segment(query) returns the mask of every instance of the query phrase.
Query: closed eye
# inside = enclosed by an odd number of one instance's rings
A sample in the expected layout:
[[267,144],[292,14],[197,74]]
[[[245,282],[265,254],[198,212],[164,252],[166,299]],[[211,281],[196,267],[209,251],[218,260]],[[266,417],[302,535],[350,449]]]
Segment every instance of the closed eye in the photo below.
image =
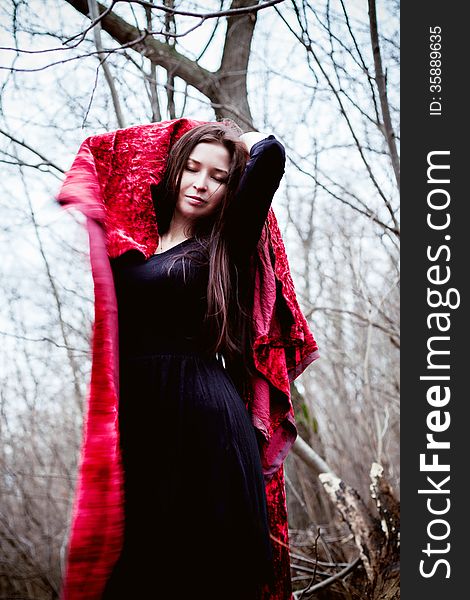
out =
[[[218,175],[212,175],[211,178],[219,183],[225,184],[227,182],[227,178],[226,177],[222,177]],[[198,168],[196,168],[186,165],[185,168],[186,171],[193,172],[195,173],[198,172]]]

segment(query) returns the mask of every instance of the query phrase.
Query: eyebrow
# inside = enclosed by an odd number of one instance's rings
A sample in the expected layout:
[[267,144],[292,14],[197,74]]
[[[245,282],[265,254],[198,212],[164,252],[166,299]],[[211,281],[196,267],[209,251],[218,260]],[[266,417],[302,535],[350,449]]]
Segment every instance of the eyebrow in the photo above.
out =
[[[227,174],[228,176],[228,171],[224,169],[216,168],[218,167],[213,167],[213,170],[216,171]],[[188,157],[188,161],[194,162],[195,163],[199,165],[201,164],[201,162],[191,157]]]

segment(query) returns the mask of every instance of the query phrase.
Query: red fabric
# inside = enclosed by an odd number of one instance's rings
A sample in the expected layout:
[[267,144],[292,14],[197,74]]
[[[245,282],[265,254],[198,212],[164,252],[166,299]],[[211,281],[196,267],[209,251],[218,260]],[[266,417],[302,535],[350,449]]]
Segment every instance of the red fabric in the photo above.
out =
[[[168,152],[175,140],[200,122],[187,119],[176,120],[139,126],[91,137],[83,142],[57,198],[63,206],[74,206],[86,214],[90,245],[90,257],[95,289],[95,314],[92,371],[84,427],[83,442],[68,551],[67,567],[62,589],[62,600],[99,600],[123,544],[123,473],[120,459],[118,419],[119,367],[117,306],[112,273],[108,257],[115,257],[130,249],[138,249],[148,258],[154,253],[158,244],[156,221],[149,185],[160,181],[165,170]],[[253,381],[251,398],[245,398],[254,423],[266,439],[262,452],[262,462],[265,475],[269,522],[277,577],[273,589],[265,589],[264,600],[290,600],[291,590],[286,501],[282,463],[296,437],[295,419],[290,397],[289,385],[318,355],[317,345],[298,305],[285,251],[274,214],[271,209],[268,216],[269,234],[264,233],[255,260],[254,326],[255,330],[254,359],[259,375]]]

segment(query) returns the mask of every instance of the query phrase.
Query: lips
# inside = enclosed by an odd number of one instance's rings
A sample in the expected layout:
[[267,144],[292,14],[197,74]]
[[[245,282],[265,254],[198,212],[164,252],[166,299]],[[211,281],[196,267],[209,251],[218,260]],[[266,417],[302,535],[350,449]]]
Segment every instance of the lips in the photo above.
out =
[[207,201],[199,197],[195,196],[189,196],[188,194],[187,198],[198,204],[205,204],[206,202]]

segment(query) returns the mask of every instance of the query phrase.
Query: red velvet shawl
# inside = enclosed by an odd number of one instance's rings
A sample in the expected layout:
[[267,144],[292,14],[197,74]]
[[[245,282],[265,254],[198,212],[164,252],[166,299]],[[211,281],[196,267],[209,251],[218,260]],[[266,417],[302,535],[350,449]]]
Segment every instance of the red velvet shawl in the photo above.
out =
[[[165,170],[169,149],[180,136],[201,122],[185,119],[169,121],[133,127],[90,137],[83,142],[57,198],[62,206],[75,206],[86,215],[95,297],[95,316],[92,345],[92,369],[84,427],[81,457],[72,520],[65,577],[62,588],[62,600],[99,600],[122,545],[123,527],[123,473],[120,459],[118,422],[119,366],[117,304],[109,257],[115,257],[130,249],[138,249],[147,259],[156,251],[158,236],[154,209],[149,186],[160,181]],[[290,600],[291,590],[286,501],[282,463],[297,435],[289,385],[318,355],[317,346],[297,302],[283,242],[274,214],[271,209],[268,216],[269,233],[264,233],[255,258],[254,337],[254,359],[259,375],[253,380],[251,397],[245,399],[254,424],[263,434],[265,440],[262,459],[266,482],[269,521],[276,571],[276,581],[273,589],[265,589],[264,600]]]

